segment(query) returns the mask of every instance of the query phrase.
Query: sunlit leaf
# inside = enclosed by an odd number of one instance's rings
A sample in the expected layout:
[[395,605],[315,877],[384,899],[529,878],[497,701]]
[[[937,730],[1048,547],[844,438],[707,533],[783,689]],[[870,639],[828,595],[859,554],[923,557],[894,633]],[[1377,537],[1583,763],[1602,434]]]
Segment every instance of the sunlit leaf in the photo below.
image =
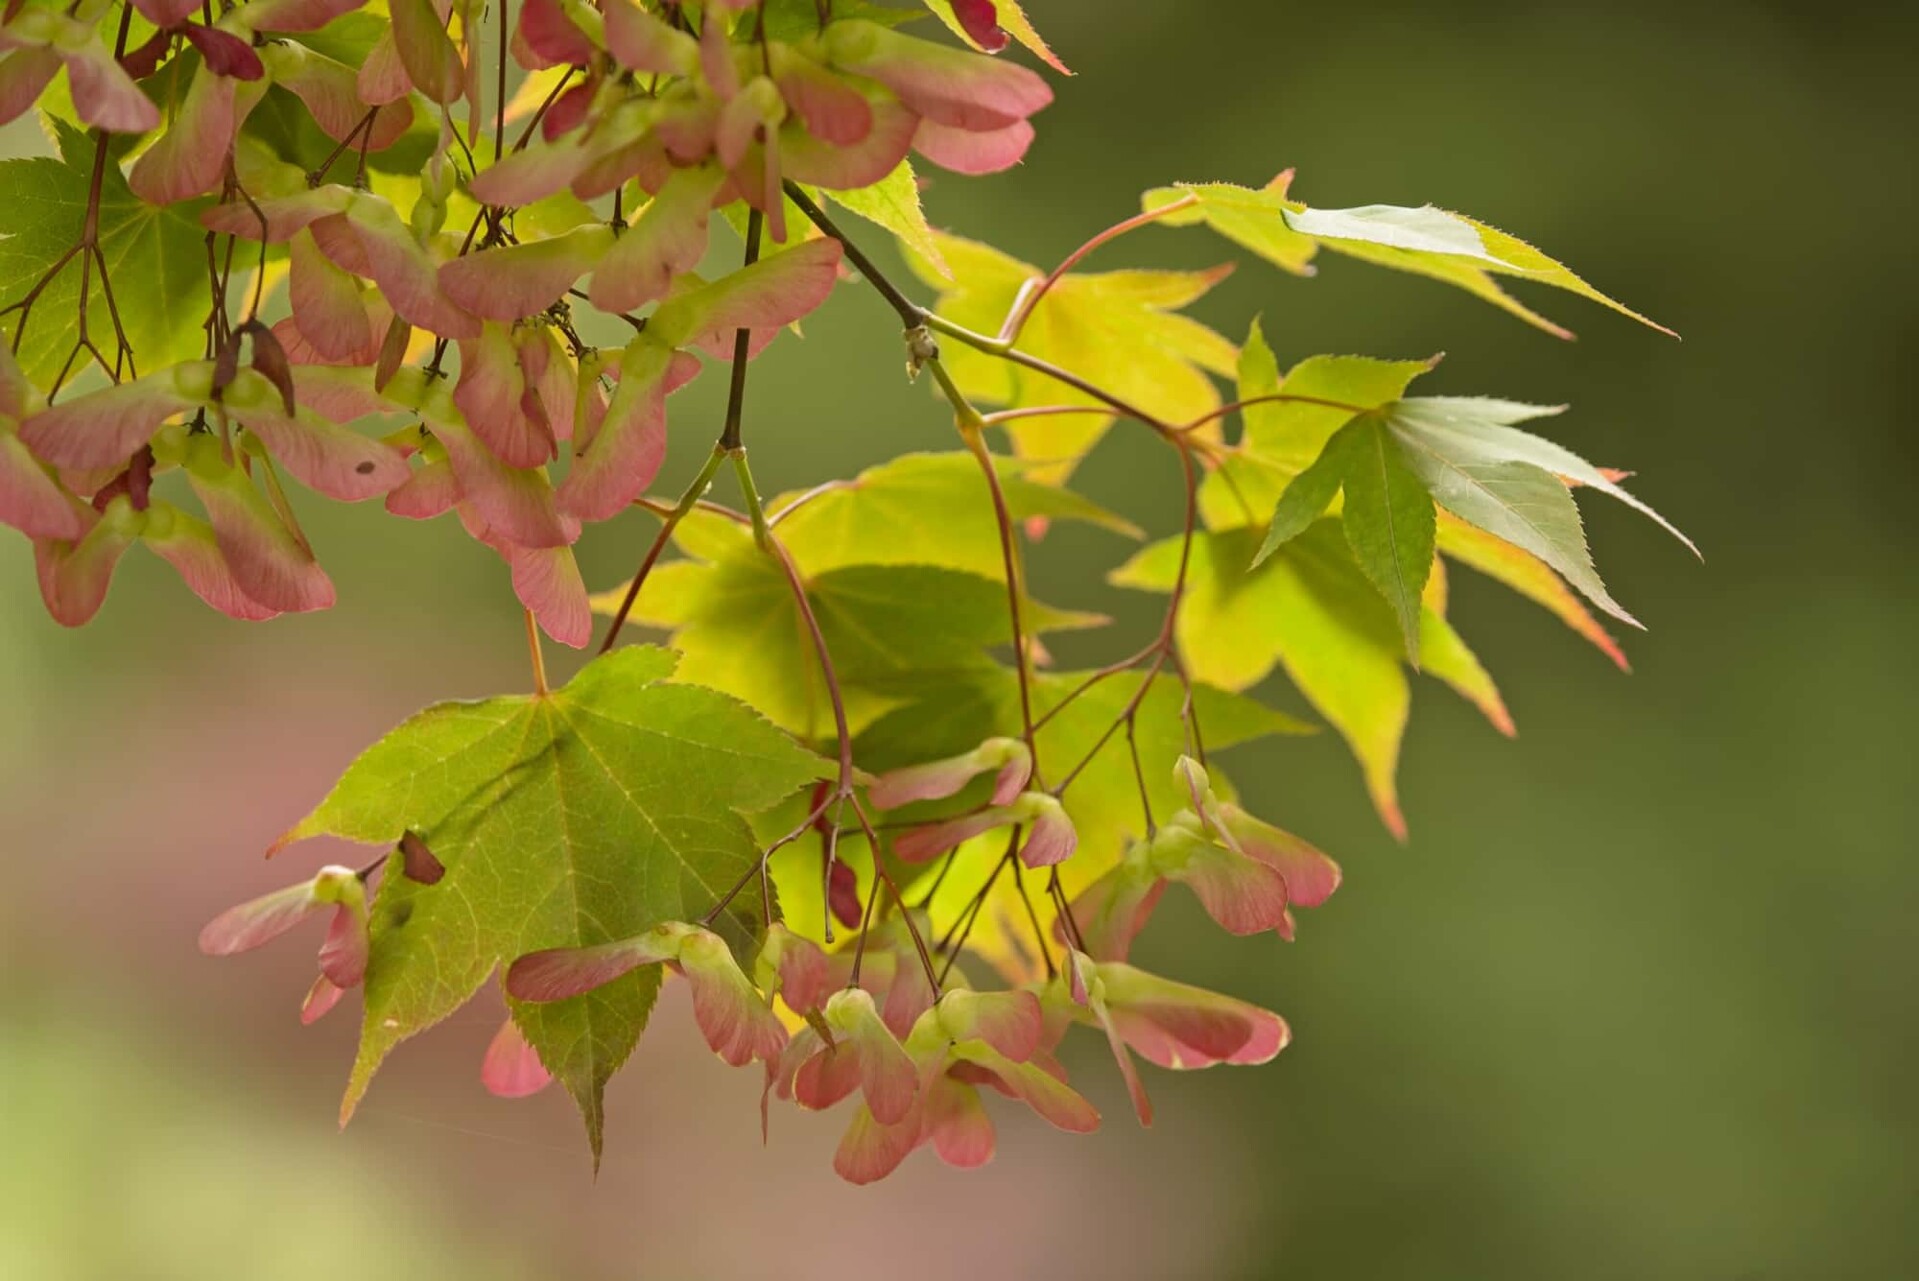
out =
[[1354,356],[1312,356],[1299,361],[1281,378],[1281,370],[1256,321],[1238,360],[1237,401],[1246,402],[1240,414],[1243,427],[1234,447],[1201,484],[1200,511],[1208,527],[1218,529],[1266,523],[1289,483],[1318,459],[1331,437],[1359,413],[1399,400],[1413,380],[1431,370],[1435,361],[1393,361]]
[[1623,651],[1562,579],[1536,557],[1442,510],[1439,515],[1435,542],[1442,555],[1479,571],[1554,613],[1574,631],[1588,640],[1623,670],[1630,670]]
[[[107,165],[101,188],[98,243],[121,323],[143,371],[202,356],[207,298],[204,231],[197,221],[201,201],[154,207],[130,191],[116,166]],[[87,207],[88,173],[53,158],[0,160],[0,187],[6,191],[9,213],[0,236],[0,307],[18,303],[72,249],[80,237]],[[18,352],[20,366],[39,387],[49,388],[78,341],[82,263],[78,255],[68,260],[34,302]],[[112,355],[113,318],[96,263],[89,283],[87,330]],[[0,316],[0,329],[10,341],[19,333],[20,312]]]
[[1385,423],[1404,448],[1405,457],[1437,501],[1451,513],[1544,561],[1596,605],[1631,626],[1639,623],[1613,600],[1594,568],[1578,510],[1562,475],[1593,485],[1641,510],[1684,541],[1683,535],[1584,461],[1548,441],[1521,432],[1501,420],[1532,409],[1503,402],[1434,398],[1402,400],[1385,411]]
[[917,255],[942,275],[950,278],[951,273],[941,254],[938,237],[928,224],[921,203],[917,178],[909,161],[903,161],[889,176],[873,186],[850,190],[837,190],[823,193],[833,202],[886,230],[897,238],[905,250]]
[[[819,661],[785,576],[774,558],[754,545],[750,531],[718,519],[695,515],[681,525],[681,543],[705,559],[676,562],[656,569],[632,611],[635,622],[671,629],[673,646],[683,654],[679,679],[721,690],[747,701],[778,724],[809,740],[832,740],[833,720]],[[1003,580],[930,564],[846,564],[815,573],[802,561],[809,600],[821,625],[855,732],[882,712],[919,692],[990,666],[987,650],[1012,639]],[[1097,617],[1071,614],[1027,602],[1024,621],[1031,634],[1098,624]],[[595,606],[602,614],[617,611],[626,590],[622,587],[596,597]]]
[[1221,183],[1182,183],[1146,193],[1143,206],[1151,212],[1185,202],[1162,217],[1170,225],[1205,224],[1286,271],[1308,275],[1318,247],[1458,286],[1553,334],[1569,338],[1571,332],[1538,314],[1506,292],[1493,277],[1501,276],[1532,280],[1583,296],[1663,332],[1672,332],[1603,294],[1564,266],[1523,241],[1475,219],[1429,206],[1414,208],[1374,205],[1350,209],[1314,209],[1288,196],[1293,172],[1289,170],[1258,191]]
[[[1178,312],[1203,297],[1226,274],[1223,269],[1205,272],[1131,270],[1067,274],[1035,306],[1019,338],[1019,349],[1096,383],[1165,422],[1183,424],[1209,415],[1222,403],[1210,375],[1231,376],[1237,364],[1237,350],[1216,332]],[[940,293],[937,309],[946,318],[991,335],[998,332],[1025,288],[1044,278],[1044,271],[977,242],[935,232],[936,242],[953,275],[950,280],[923,260],[912,262],[918,275]],[[950,342],[944,346],[945,359],[959,385],[984,405],[1009,407],[1098,406],[1098,399],[1049,377]],[[1008,429],[1019,456],[1041,465],[1036,477],[1050,481],[1063,480],[1111,423],[1102,413],[1016,421]]]
[[[1406,646],[1391,610],[1354,561],[1337,521],[1324,519],[1282,547],[1256,569],[1250,568],[1260,531],[1251,527],[1197,537],[1178,632],[1182,655],[1194,677],[1231,689],[1250,689],[1279,666],[1310,703],[1343,735],[1359,763],[1373,801],[1390,830],[1403,834],[1406,825],[1398,802],[1395,775],[1411,694],[1405,671]],[[1179,563],[1177,539],[1151,545],[1110,577],[1118,585],[1162,592],[1171,589]],[[1430,673],[1453,684],[1492,715],[1477,666],[1460,660],[1431,664]],[[1421,612],[1421,638],[1426,644],[1444,623],[1427,605]],[[1442,636],[1450,661],[1456,637]]]
[[[1004,580],[999,535],[978,463],[966,453],[904,455],[810,498],[780,524],[780,538],[810,574],[853,564],[932,565]],[[1139,537],[1137,527],[1071,491],[1029,480],[1018,465],[1001,461],[998,466],[1010,513],[1015,522],[1037,517],[1093,524],[1126,537]],[[771,504],[776,511],[788,498]]]

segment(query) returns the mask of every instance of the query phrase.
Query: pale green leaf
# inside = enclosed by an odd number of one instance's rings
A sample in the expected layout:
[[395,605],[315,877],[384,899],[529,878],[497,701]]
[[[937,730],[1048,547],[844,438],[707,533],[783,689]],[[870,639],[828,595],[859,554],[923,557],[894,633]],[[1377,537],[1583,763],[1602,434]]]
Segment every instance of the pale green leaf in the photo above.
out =
[[[1243,429],[1238,443],[1201,484],[1200,513],[1210,529],[1264,524],[1286,486],[1320,456],[1330,438],[1360,411],[1371,410],[1398,400],[1414,379],[1431,370],[1437,359],[1422,361],[1393,361],[1354,356],[1312,356],[1297,362],[1281,382],[1277,363],[1256,322],[1240,355],[1237,399],[1246,403],[1241,412]],[[1282,394],[1296,399],[1271,399]]]
[[1473,258],[1498,266],[1505,266],[1488,253],[1476,228],[1464,219],[1431,206],[1416,208],[1373,205],[1350,209],[1322,210],[1306,208],[1281,210],[1287,225],[1294,231],[1314,239],[1355,240],[1403,250]]
[[1494,682],[1479,660],[1439,610],[1430,607],[1421,613],[1419,650],[1423,673],[1443,681],[1478,708],[1493,726],[1509,738],[1516,733],[1514,723]]
[[1599,488],[1647,514],[1691,546],[1677,530],[1581,458],[1549,441],[1521,432],[1502,421],[1532,409],[1510,403],[1436,398],[1404,400],[1386,411],[1386,422],[1433,496],[1451,513],[1542,560],[1602,609],[1630,625],[1639,625],[1611,597],[1594,568],[1577,507],[1563,477]]
[[1634,627],[1641,625],[1612,598],[1594,567],[1576,503],[1560,479],[1529,464],[1454,457],[1422,438],[1409,434],[1401,437],[1409,461],[1435,499],[1452,514],[1540,558],[1604,611]]
[[1623,670],[1631,670],[1622,649],[1560,576],[1535,556],[1442,510],[1438,519],[1436,543],[1441,555],[1473,568],[1547,609],[1604,653]]
[[1558,414],[1564,407],[1545,407],[1487,398],[1431,397],[1405,400],[1392,411],[1397,431],[1415,433],[1455,457],[1473,457],[1488,462],[1515,462],[1529,464],[1617,499],[1654,521],[1698,556],[1697,545],[1661,515],[1580,456],[1550,440],[1517,429],[1514,424]]
[[1607,296],[1561,264],[1525,242],[1477,220],[1430,206],[1415,208],[1375,205],[1339,210],[1316,210],[1288,196],[1293,171],[1287,171],[1259,191],[1227,184],[1183,183],[1146,193],[1144,204],[1148,211],[1180,205],[1162,217],[1169,225],[1205,224],[1276,265],[1298,274],[1310,274],[1313,255],[1319,246],[1353,257],[1450,283],[1560,337],[1572,335],[1505,292],[1494,276],[1528,279],[1582,296],[1666,333],[1672,332]]
[[1287,170],[1265,189],[1256,190],[1225,183],[1184,183],[1147,192],[1142,200],[1144,210],[1151,213],[1180,203],[1181,207],[1163,214],[1160,220],[1168,226],[1206,225],[1281,269],[1303,276],[1314,274],[1311,262],[1318,249],[1316,240],[1292,230],[1283,217],[1286,191],[1293,174]]

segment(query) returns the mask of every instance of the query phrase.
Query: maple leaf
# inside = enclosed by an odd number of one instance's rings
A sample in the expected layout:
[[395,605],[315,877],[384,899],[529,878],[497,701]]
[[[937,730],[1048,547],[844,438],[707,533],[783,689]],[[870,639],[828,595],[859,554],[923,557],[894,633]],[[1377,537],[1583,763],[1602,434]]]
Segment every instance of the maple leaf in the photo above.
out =
[[1286,486],[1318,458],[1329,440],[1359,413],[1399,400],[1413,381],[1433,369],[1438,359],[1390,360],[1348,355],[1310,355],[1283,372],[1256,319],[1236,359],[1236,400],[1240,405],[1241,435],[1202,480],[1199,497],[1201,518],[1209,528],[1222,529],[1266,522]]
[[889,175],[872,185],[848,190],[831,190],[815,193],[815,200],[822,196],[891,233],[905,251],[918,256],[945,278],[950,279],[952,274],[941,253],[938,235],[927,222],[921,200],[918,179],[909,160],[903,160]]
[[1618,643],[1593,616],[1573,590],[1544,562],[1521,549],[1442,510],[1436,526],[1436,544],[1443,557],[1468,566],[1549,610],[1624,670],[1630,671],[1630,665]]
[[[681,679],[716,688],[747,701],[776,723],[809,740],[831,736],[833,717],[817,658],[784,573],[775,559],[754,545],[750,531],[726,521],[694,514],[675,531],[679,545],[701,557],[656,568],[631,615],[633,622],[671,629],[671,643],[683,656]],[[985,651],[1012,640],[1002,581],[937,565],[840,565],[813,575],[801,566],[810,603],[821,626],[855,731],[922,684],[937,683],[989,664]],[[1041,607],[1029,599],[1022,614],[1029,634],[1096,625],[1104,619]],[[593,598],[597,613],[616,614],[625,596],[624,585]]]
[[[99,208],[98,246],[113,284],[120,321],[144,371],[201,356],[204,340],[201,324],[206,307],[205,232],[198,222],[199,201],[154,207],[134,194],[116,166],[108,164],[103,175]],[[82,229],[88,205],[88,169],[70,160],[38,157],[0,161],[0,187],[6,191],[10,212],[0,242],[0,307],[17,303],[70,251]],[[23,371],[42,389],[50,387],[79,337],[79,302],[83,265],[77,255],[65,264],[36,299],[16,355]],[[113,334],[113,318],[104,292],[96,279],[88,296],[87,325],[91,334]],[[19,311],[0,316],[0,330],[9,341],[18,332]]]
[[1145,193],[1142,204],[1147,211],[1168,210],[1160,219],[1171,226],[1204,224],[1282,269],[1300,275],[1312,274],[1311,262],[1320,248],[1455,285],[1558,337],[1571,338],[1573,334],[1507,294],[1494,277],[1501,276],[1531,280],[1583,296],[1666,334],[1673,332],[1602,293],[1563,265],[1521,240],[1477,220],[1429,206],[1414,208],[1375,204],[1351,209],[1315,209],[1288,197],[1293,173],[1290,169],[1259,190],[1222,183],[1181,183]]
[[[1382,819],[1398,836],[1406,832],[1395,783],[1398,754],[1410,706],[1410,687],[1403,668],[1408,650],[1391,609],[1355,561],[1336,520],[1320,520],[1283,545],[1255,569],[1251,565],[1261,532],[1255,527],[1203,534],[1195,539],[1178,629],[1181,651],[1194,677],[1234,690],[1251,688],[1279,666],[1308,700],[1347,739]],[[1418,641],[1425,673],[1444,681],[1481,708],[1496,727],[1510,734],[1511,721],[1485,670],[1429,598],[1421,603]],[[1117,585],[1161,592],[1171,590],[1181,550],[1176,538],[1149,546],[1109,577]]]
[[[976,461],[965,453],[905,455],[824,492],[774,500],[779,536],[802,576],[847,698],[848,717],[855,731],[914,692],[990,664],[985,651],[1011,639],[999,537]],[[685,655],[681,677],[740,696],[783,726],[810,739],[827,733],[833,721],[819,666],[785,576],[743,526],[696,512],[675,527],[674,542],[690,559],[657,566],[636,603],[634,622],[672,629],[673,643]],[[1133,527],[1071,491],[1034,483],[1009,464],[1001,477],[1012,517],[1075,520],[1136,537]],[[1026,597],[1021,611],[1029,634],[1099,625],[1104,618],[1050,608]],[[605,592],[593,602],[602,613],[617,613],[625,587]]]
[[[1412,381],[1433,367],[1434,361],[1391,361],[1355,356],[1313,356],[1300,361],[1283,375],[1257,321],[1241,350],[1237,396],[1243,403],[1241,436],[1202,482],[1199,499],[1202,518],[1210,530],[1267,526],[1292,481],[1313,468],[1330,441],[1362,411],[1378,410],[1400,399]],[[1552,568],[1532,554],[1440,508],[1434,539],[1438,552],[1487,575],[1550,610],[1624,668],[1624,653]],[[1298,533],[1275,519],[1267,535],[1279,542]],[[1314,502],[1310,482],[1286,517]],[[1339,480],[1337,468],[1330,465],[1317,481]],[[1340,509],[1337,496],[1311,513]],[[1614,482],[1595,469],[1586,469],[1610,485]],[[1277,400],[1282,393],[1299,400]]]
[[[1020,333],[1018,349],[1090,380],[1165,422],[1185,423],[1212,413],[1222,402],[1209,374],[1231,376],[1236,366],[1237,350],[1216,332],[1179,312],[1208,293],[1231,269],[1227,267],[1203,272],[1140,270],[1065,274],[1036,305]],[[951,279],[909,254],[909,265],[940,294],[936,310],[946,319],[985,333],[997,333],[1022,294],[1045,277],[1046,272],[983,244],[936,231],[935,240],[952,273]],[[979,402],[1017,408],[1059,406],[1098,407],[1102,402],[1053,378],[953,344],[942,357],[961,388]],[[1007,427],[1017,455],[1040,465],[1035,477],[1056,483],[1070,474],[1077,462],[1104,434],[1112,418],[1096,413],[1017,421]]]
[[1455,515],[1519,547],[1545,562],[1602,609],[1630,625],[1639,626],[1610,596],[1594,568],[1569,483],[1598,490],[1645,514],[1697,555],[1697,546],[1663,517],[1626,491],[1611,477],[1561,445],[1518,429],[1514,424],[1559,413],[1562,407],[1541,407],[1483,398],[1436,397],[1401,400],[1383,410],[1381,422],[1403,449],[1404,458],[1439,503]]
[[[552,694],[441,704],[417,714],[358,757],[325,800],[275,846],[325,834],[374,845],[395,845],[410,831],[429,844],[446,873],[430,887],[397,876],[385,879],[371,909],[371,951],[361,1043],[341,1111],[349,1118],[383,1059],[401,1041],[446,1018],[468,1000],[498,966],[538,949],[603,943],[708,912],[759,857],[746,815],[770,806],[824,772],[825,765],[747,707],[717,692],[669,682],[676,660],[668,650],[633,646],[600,659]],[[644,1026],[660,980],[657,967],[569,1001],[512,1007],[515,1021],[548,1070],[565,1084],[582,1112],[596,1157],[603,1143],[603,1085],[629,1054]],[[757,905],[736,905],[715,924],[741,950],[757,930]]]
[[[977,462],[969,453],[905,454],[820,493],[780,522],[780,539],[810,574],[854,564],[932,565],[1004,579],[999,534],[990,506],[981,501],[987,490]],[[1003,458],[994,460],[1013,521],[1041,518],[1090,524],[1131,539],[1142,536],[1136,526],[1069,489],[1038,482],[1031,467]],[[776,509],[792,500],[784,496],[770,505]]]
[[1342,527],[1358,565],[1395,610],[1410,659],[1418,663],[1423,594],[1433,566],[1436,517],[1433,501],[1398,444],[1373,413],[1357,417],[1330,440],[1316,461],[1297,476],[1281,496],[1266,537],[1254,559],[1255,568],[1286,542],[1303,532],[1343,493]]

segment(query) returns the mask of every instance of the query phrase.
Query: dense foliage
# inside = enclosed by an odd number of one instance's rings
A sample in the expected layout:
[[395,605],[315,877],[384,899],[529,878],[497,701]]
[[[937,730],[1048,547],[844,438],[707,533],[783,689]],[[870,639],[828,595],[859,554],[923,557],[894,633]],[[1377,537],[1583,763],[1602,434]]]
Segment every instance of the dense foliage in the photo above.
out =
[[[1633,625],[1593,568],[1573,490],[1594,489],[1658,518],[1604,470],[1524,427],[1558,410],[1500,400],[1409,395],[1433,362],[1314,355],[1281,364],[1255,323],[1238,344],[1183,314],[1223,272],[1080,269],[1087,256],[1145,226],[1204,228],[1287,273],[1308,276],[1321,249],[1453,284],[1557,335],[1501,278],[1535,280],[1629,313],[1548,256],[1480,222],[1432,208],[1315,209],[1294,197],[1290,172],[1263,186],[1169,185],[1049,272],[927,224],[911,156],[963,175],[1001,171],[1024,158],[1052,88],[1002,50],[1066,71],[1012,0],[926,0],[925,11],[849,0],[421,0],[13,1],[0,29],[0,121],[35,111],[58,155],[0,162],[14,204],[0,248],[0,518],[30,537],[46,608],[65,625],[91,620],[125,551],[144,543],[213,608],[249,621],[333,605],[335,592],[286,495],[287,482],[414,520],[451,514],[501,560],[526,614],[534,693],[428,708],[367,750],[277,848],[324,833],[383,849],[365,868],[333,867],[215,919],[200,940],[210,954],[246,951],[317,915],[328,919],[307,1020],[360,989],[364,1027],[342,1114],[348,1116],[393,1047],[453,1013],[499,972],[511,1012],[480,1069],[495,1093],[521,1096],[558,1079],[579,1104],[598,1155],[604,1084],[633,1050],[668,970],[687,980],[699,1028],[726,1063],[762,1065],[767,1096],[823,1109],[857,1095],[835,1168],[855,1182],[882,1177],[924,1143],[958,1166],[992,1155],[984,1086],[1075,1132],[1099,1122],[1053,1054],[1075,1022],[1105,1035],[1143,1121],[1151,1111],[1133,1056],[1170,1069],[1270,1060],[1290,1038],[1278,1015],[1129,965],[1129,948],[1172,883],[1230,932],[1284,936],[1340,882],[1330,857],[1244,807],[1217,759],[1238,742],[1314,730],[1245,693],[1278,667],[1349,746],[1385,823],[1404,835],[1394,779],[1414,670],[1439,678],[1511,732],[1497,688],[1447,616],[1447,566],[1465,564],[1541,604],[1624,666],[1592,608]],[[751,360],[856,277],[900,318],[908,376],[929,381],[954,419],[956,450],[891,458],[854,478],[763,501],[743,446]],[[1023,565],[1056,521],[1140,541],[1140,529],[1068,488],[1076,464],[1118,420],[1161,440],[1186,519],[1115,568],[1112,581],[1166,598],[1159,626],[1104,667],[1056,671],[1043,637],[1106,622],[1032,598]],[[648,496],[665,460],[670,397],[714,362],[731,382],[714,450],[673,501]],[[591,595],[571,550],[588,527],[638,506],[659,520],[632,580]],[[899,243],[919,281],[888,278],[837,220],[849,213]],[[603,614],[601,656],[549,689],[540,638],[587,646]],[[629,625],[664,630],[672,647],[616,646]],[[715,211],[744,251],[711,249]],[[706,497],[730,469],[738,506]]]

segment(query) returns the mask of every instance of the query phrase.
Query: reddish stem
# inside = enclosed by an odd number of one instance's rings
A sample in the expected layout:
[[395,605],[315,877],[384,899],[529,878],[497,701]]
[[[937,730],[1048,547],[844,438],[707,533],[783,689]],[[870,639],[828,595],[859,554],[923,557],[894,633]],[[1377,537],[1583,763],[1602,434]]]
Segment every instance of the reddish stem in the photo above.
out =
[[1076,266],[1097,249],[1127,233],[1151,224],[1167,215],[1198,204],[1198,197],[1189,194],[1162,207],[1133,216],[1102,231],[1084,243],[1043,279],[1022,286],[1014,305],[999,333],[998,340],[1009,345],[1015,342],[1040,301]]

